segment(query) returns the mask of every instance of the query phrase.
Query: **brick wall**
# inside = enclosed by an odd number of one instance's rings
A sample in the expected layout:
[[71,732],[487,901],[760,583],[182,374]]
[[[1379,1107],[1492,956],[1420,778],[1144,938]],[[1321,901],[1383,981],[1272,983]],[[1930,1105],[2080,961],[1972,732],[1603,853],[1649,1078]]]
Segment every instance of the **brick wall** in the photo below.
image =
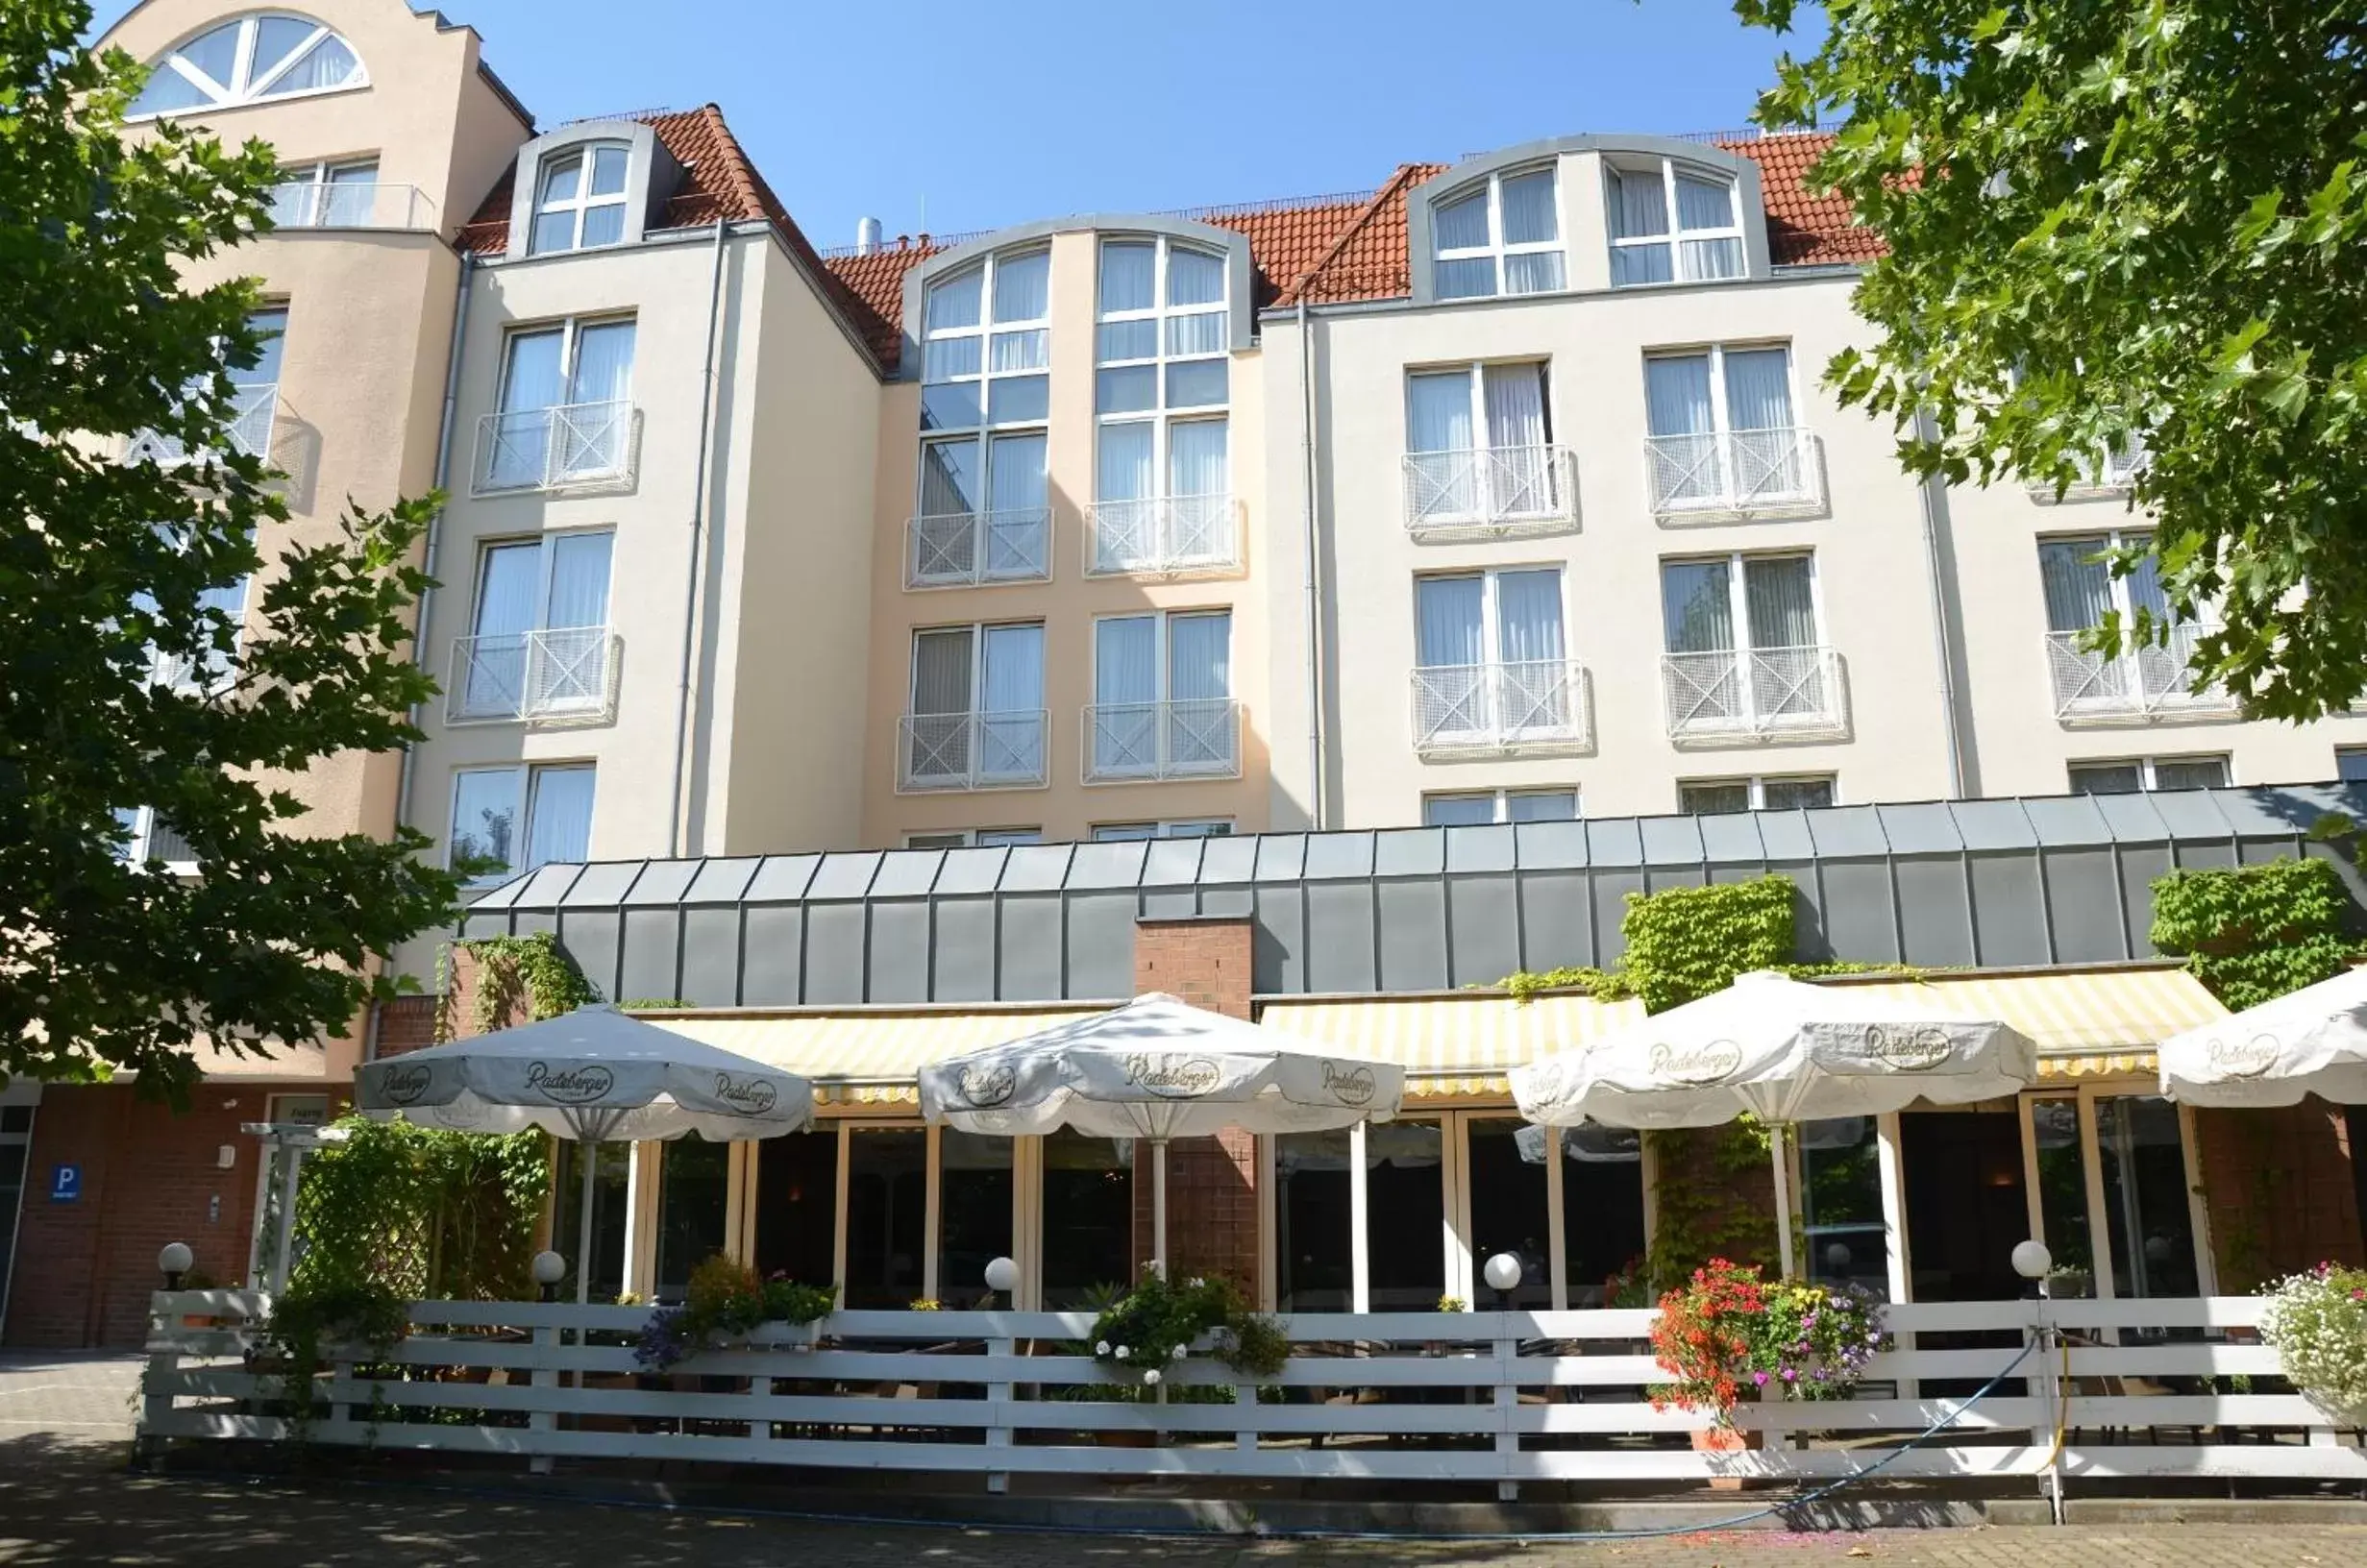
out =
[[[137,1100],[131,1087],[48,1087],[36,1115],[5,1323],[5,1344],[15,1349],[138,1345],[144,1339],[148,1296],[161,1283],[154,1263],[162,1245],[178,1239],[192,1247],[196,1267],[223,1286],[245,1284],[262,1148],[239,1124],[264,1118],[272,1091],[318,1092],[318,1082],[273,1085],[216,1083],[198,1086],[185,1112]],[[50,1200],[53,1172],[60,1163],[80,1165],[82,1196],[69,1204]],[[234,1164],[222,1168],[218,1151],[227,1144]]]
[[[480,965],[466,949],[455,945],[450,951],[446,978],[448,1000],[432,994],[409,995],[381,1005],[376,1052],[381,1059],[437,1044],[436,1032],[440,1011],[454,1040],[467,1039],[487,1031],[479,1029],[476,1017]],[[519,997],[495,1028],[530,1021],[526,1002]]]
[[[1217,1137],[1177,1140],[1168,1151],[1169,1246],[1171,1277],[1215,1273],[1228,1274],[1253,1292],[1258,1282],[1256,1147],[1252,1135],[1229,1129]],[[1246,919],[1143,920],[1137,924],[1135,992],[1165,992],[1194,1006],[1247,1020],[1251,1016],[1251,927]],[[1138,1257],[1147,1259],[1152,1253],[1152,1180],[1149,1151],[1138,1152],[1135,1188],[1135,1226]]]
[[2367,1245],[2363,1245],[2352,1150],[2343,1109],[2312,1097],[2291,1107],[2252,1110],[2197,1109],[2195,1122],[2205,1195],[2222,1291],[2243,1292],[2263,1282],[2326,1262],[2367,1262]]

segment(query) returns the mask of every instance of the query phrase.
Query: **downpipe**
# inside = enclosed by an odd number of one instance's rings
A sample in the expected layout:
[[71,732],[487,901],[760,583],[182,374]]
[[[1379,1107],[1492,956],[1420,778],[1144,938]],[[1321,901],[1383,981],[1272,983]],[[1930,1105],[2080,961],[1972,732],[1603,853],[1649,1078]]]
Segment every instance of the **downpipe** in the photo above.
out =
[[677,736],[669,800],[668,853],[679,857],[686,853],[682,841],[684,811],[683,797],[692,719],[692,689],[704,535],[712,418],[716,395],[716,359],[727,219],[717,219],[712,253],[709,312],[702,383],[703,390],[689,532],[689,557],[682,614],[682,636],[678,686]]
[[1325,752],[1322,703],[1322,651],[1319,532],[1319,456],[1316,428],[1317,402],[1312,368],[1313,345],[1310,315],[1302,285],[1295,312],[1300,353],[1299,370],[1304,483],[1303,534],[1307,655],[1306,698],[1308,709],[1309,793],[1310,829],[1320,832],[1326,825]]

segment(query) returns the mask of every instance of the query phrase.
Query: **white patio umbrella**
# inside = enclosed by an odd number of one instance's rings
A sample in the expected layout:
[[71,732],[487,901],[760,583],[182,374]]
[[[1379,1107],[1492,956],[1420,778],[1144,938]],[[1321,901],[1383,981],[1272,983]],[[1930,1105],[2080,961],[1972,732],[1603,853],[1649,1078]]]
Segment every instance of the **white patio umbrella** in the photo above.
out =
[[600,1006],[463,1041],[366,1064],[356,1074],[356,1105],[362,1114],[383,1120],[399,1115],[421,1125],[502,1135],[535,1127],[582,1144],[578,1266],[579,1303],[589,1297],[594,1155],[601,1141],[674,1139],[694,1131],[712,1141],[748,1139],[796,1132],[812,1120],[813,1094],[809,1080]]
[[2367,969],[2354,969],[2163,1041],[2158,1051],[2162,1093],[2177,1100],[2206,1107],[2271,1107],[2294,1104],[2312,1092],[2336,1103],[2367,1102]]
[[1590,1119],[1613,1126],[1664,1129],[1716,1125],[1747,1111],[1770,1126],[1782,1273],[1790,1278],[1793,1262],[1784,1128],[1798,1121],[1895,1112],[1920,1097],[1939,1104],[1970,1102],[2016,1092],[2035,1077],[2035,1050],[2030,1039],[2000,1020],[1973,1018],[1904,1003],[1860,988],[1814,986],[1770,971],[1753,971],[1724,990],[1657,1015],[1574,1052],[1560,1053],[1512,1072],[1514,1093],[1524,1117],[1546,1124],[1572,1125]]
[[1152,1145],[1154,1262],[1164,1271],[1166,1257],[1166,1145],[1171,1139],[1211,1135],[1228,1126],[1262,1133],[1337,1129],[1393,1115],[1402,1097],[1402,1066],[1333,1056],[1282,1032],[1187,1005],[1171,995],[1151,992],[1121,1007],[923,1067],[919,1078],[925,1117],[972,1133],[1009,1136],[1048,1133],[1064,1125],[1095,1137],[1146,1139]]

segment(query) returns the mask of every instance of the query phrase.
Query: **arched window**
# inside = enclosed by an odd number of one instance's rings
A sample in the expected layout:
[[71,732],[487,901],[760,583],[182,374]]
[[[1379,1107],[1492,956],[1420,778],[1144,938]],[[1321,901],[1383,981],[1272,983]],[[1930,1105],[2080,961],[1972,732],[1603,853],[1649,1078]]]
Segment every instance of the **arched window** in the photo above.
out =
[[538,171],[535,208],[530,244],[530,255],[612,245],[624,238],[629,150],[623,142],[590,144],[543,159]]
[[144,115],[222,108],[365,85],[366,76],[357,52],[341,37],[313,18],[288,13],[259,13],[222,23],[182,43],[154,63],[149,81],[130,112]]
[[1492,175],[1436,202],[1431,208],[1435,292],[1441,300],[1557,291],[1566,285],[1554,168],[1551,164]]

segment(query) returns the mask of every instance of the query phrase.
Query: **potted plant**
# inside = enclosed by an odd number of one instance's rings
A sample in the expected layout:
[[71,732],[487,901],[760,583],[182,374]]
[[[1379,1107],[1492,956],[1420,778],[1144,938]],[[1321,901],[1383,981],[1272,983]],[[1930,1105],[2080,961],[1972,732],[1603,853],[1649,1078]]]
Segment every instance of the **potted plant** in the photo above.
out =
[[[1252,1310],[1236,1285],[1220,1277],[1193,1277],[1177,1286],[1150,1267],[1132,1290],[1104,1308],[1095,1321],[1092,1352],[1097,1361],[1118,1375],[1115,1384],[1101,1384],[1132,1399],[1160,1398],[1168,1379],[1196,1345],[1241,1377],[1259,1379],[1273,1377],[1288,1360],[1291,1342],[1277,1321]],[[1112,1432],[1100,1436],[1105,1445],[1149,1444],[1149,1432]]]
[[717,1253],[694,1269],[681,1307],[657,1307],[644,1325],[634,1354],[638,1363],[659,1373],[700,1350],[716,1346],[745,1345],[752,1334],[767,1322],[782,1321],[805,1328],[825,1317],[836,1307],[837,1287],[809,1286],[789,1280],[782,1273],[763,1281],[752,1266]]
[[2287,1277],[2265,1288],[2268,1303],[2259,1321],[2263,1338],[2277,1349],[2284,1376],[2311,1402],[2340,1421],[2352,1424],[2367,1423],[2367,1270],[2321,1262],[2315,1269]]

